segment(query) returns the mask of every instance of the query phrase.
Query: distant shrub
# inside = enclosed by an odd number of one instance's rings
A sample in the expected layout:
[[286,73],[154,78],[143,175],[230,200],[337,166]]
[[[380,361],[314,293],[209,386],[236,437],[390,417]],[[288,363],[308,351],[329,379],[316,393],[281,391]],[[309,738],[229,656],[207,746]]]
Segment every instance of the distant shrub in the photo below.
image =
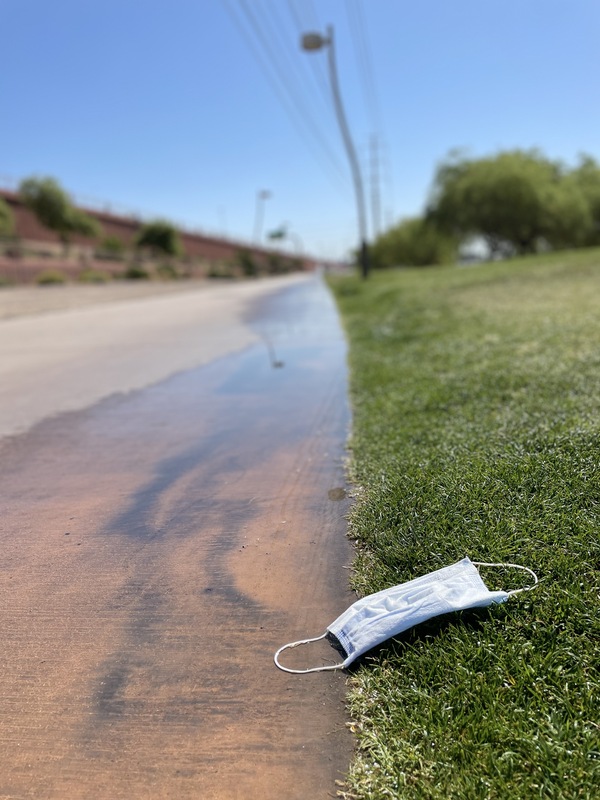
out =
[[147,248],[154,254],[162,253],[166,255],[175,256],[180,256],[184,254],[184,249],[181,242],[179,233],[173,224],[166,220],[157,219],[144,224],[141,228],[136,238],[136,246]]
[[0,275],[0,288],[5,288],[13,285],[13,281],[11,281],[11,279],[6,276],[2,275]]
[[126,247],[124,242],[117,236],[112,235],[104,238],[101,242],[96,255],[100,258],[108,259],[108,258],[117,260],[123,257]]
[[228,264],[212,264],[207,274],[208,277],[212,279],[235,279],[235,269],[234,265]]
[[150,275],[148,271],[142,266],[134,263],[129,265],[125,271],[123,277],[128,280],[146,280],[150,279]]
[[236,260],[244,276],[249,277],[254,277],[258,275],[258,267],[251,253],[246,250],[240,250],[236,255]]
[[157,270],[157,276],[163,280],[175,280],[179,279],[183,277],[181,272],[171,263],[166,262],[158,265]]
[[267,260],[268,273],[273,274],[286,274],[301,269],[301,261],[297,258],[289,257],[285,257],[277,253],[270,253]]
[[371,267],[376,268],[387,268],[401,266],[426,266],[453,263],[457,258],[458,240],[450,234],[442,232],[432,223],[420,217],[405,219],[379,236],[373,243],[370,249]]
[[67,277],[62,271],[49,269],[41,272],[36,276],[35,280],[38,285],[55,285],[67,283]]
[[79,281],[84,283],[101,284],[109,282],[111,279],[111,274],[103,270],[91,269],[86,269],[79,274]]
[[268,257],[268,272],[271,274],[280,274],[284,273],[288,271],[288,267],[286,261],[282,257],[282,256],[276,253],[270,253]]

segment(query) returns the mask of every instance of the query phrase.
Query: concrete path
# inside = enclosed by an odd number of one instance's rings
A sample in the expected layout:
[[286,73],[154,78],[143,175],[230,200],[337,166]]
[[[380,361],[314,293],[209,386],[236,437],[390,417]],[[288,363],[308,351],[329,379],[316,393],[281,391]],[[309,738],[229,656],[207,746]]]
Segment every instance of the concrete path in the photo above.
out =
[[175,373],[207,362],[257,341],[257,334],[243,320],[248,304],[281,288],[310,281],[311,277],[298,275],[229,285],[199,284],[192,288],[184,284],[113,285],[90,287],[37,287],[0,290],[0,436],[21,432],[52,414],[82,409],[116,392],[125,392],[147,386]]
[[[192,298],[182,298],[181,309],[166,326],[165,298],[149,301],[161,336],[147,328],[152,347],[138,331],[138,361],[156,357],[167,376],[144,371],[138,379],[146,388],[105,395],[122,380],[111,373],[95,391],[104,398],[91,402],[80,396],[81,409],[64,412],[64,397],[50,393],[54,415],[36,423],[33,410],[10,424],[28,427],[27,432],[0,439],[0,628],[3,632],[0,653],[0,798],[127,800],[185,799],[316,800],[332,797],[349,763],[353,744],[344,712],[345,677],[340,672],[292,676],[273,667],[272,652],[284,642],[320,633],[354,598],[346,587],[351,550],[345,536],[346,503],[342,463],[347,426],[345,347],[329,295],[318,281],[304,279],[283,284],[237,319],[250,344],[240,351],[209,361],[202,344],[207,335]],[[104,325],[94,340],[102,342],[89,357],[65,334],[59,347],[47,340],[48,361],[37,361],[48,376],[71,372],[67,351],[91,380],[98,352],[120,359],[131,343],[108,344]],[[301,665],[335,661],[337,654],[327,646],[322,651],[290,654]],[[194,345],[177,341],[178,319],[198,320]],[[123,337],[123,319],[147,316],[123,305],[106,309]],[[192,369],[172,361],[182,349]],[[223,331],[220,342],[242,346]],[[132,368],[136,361],[132,352],[125,355]],[[11,375],[21,376],[16,359]]]

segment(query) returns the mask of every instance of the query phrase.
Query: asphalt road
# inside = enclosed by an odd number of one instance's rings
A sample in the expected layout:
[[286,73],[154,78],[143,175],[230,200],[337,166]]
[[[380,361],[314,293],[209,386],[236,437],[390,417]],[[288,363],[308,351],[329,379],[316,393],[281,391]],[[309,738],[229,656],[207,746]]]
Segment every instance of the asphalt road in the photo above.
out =
[[[352,600],[345,569],[351,558],[344,517],[347,510],[342,463],[347,426],[345,348],[331,300],[318,280],[302,278],[265,285],[250,284],[232,301],[205,291],[91,304],[86,308],[16,316],[1,322],[0,557],[0,798],[94,798],[98,800],[173,798],[296,798],[304,800],[332,797],[353,750],[343,707],[344,674],[289,675],[274,668],[271,654],[284,642],[320,633]],[[335,659],[334,651],[293,655],[294,659]]]

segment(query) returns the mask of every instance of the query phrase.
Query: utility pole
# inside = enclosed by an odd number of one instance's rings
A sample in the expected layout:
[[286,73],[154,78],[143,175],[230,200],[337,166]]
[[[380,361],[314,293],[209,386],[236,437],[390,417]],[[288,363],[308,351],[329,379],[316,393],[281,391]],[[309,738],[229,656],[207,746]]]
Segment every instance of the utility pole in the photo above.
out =
[[254,240],[255,244],[259,244],[262,236],[262,229],[264,217],[264,209],[266,200],[271,197],[271,192],[267,190],[261,190],[257,192],[255,213]]
[[330,80],[335,111],[349,162],[356,196],[360,245],[359,250],[359,261],[363,278],[367,278],[370,271],[369,256],[367,242],[367,226],[364,191],[361,171],[344,110],[342,102],[337,73],[334,40],[334,31],[332,26],[328,26],[326,36],[316,33],[307,33],[302,36],[301,43],[303,49],[310,52],[327,48]]

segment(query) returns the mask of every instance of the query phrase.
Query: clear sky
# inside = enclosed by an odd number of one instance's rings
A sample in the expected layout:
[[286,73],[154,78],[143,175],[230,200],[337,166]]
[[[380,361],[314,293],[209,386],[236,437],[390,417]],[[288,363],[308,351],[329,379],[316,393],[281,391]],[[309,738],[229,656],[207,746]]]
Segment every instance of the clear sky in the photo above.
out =
[[[54,176],[80,202],[167,218],[210,233],[251,240],[255,233],[258,190],[272,192],[264,204],[263,236],[285,222],[292,235],[287,244],[330,259],[344,257],[357,241],[356,204],[348,164],[328,91],[327,54],[300,51],[300,31],[334,27],[339,78],[349,124],[363,170],[368,206],[378,197],[382,225],[422,211],[436,166],[452,148],[466,148],[474,157],[509,148],[539,148],[547,155],[574,165],[581,151],[600,159],[600,0],[51,0],[0,0],[2,67],[0,71],[0,182],[7,188],[31,174]],[[373,165],[380,179],[371,182]]]

